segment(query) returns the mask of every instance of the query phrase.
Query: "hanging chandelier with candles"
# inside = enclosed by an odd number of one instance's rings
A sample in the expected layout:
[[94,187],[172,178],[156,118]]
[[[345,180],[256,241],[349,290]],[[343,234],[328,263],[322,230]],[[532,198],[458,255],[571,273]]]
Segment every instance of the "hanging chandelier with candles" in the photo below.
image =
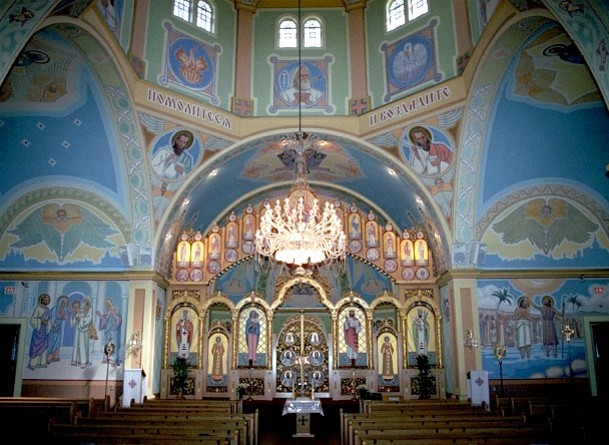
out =
[[[321,154],[317,146],[317,138],[302,131],[302,102],[298,101],[298,131],[282,142],[284,149],[280,157],[291,159],[294,165],[296,178],[289,194],[283,201],[277,200],[273,207],[269,201],[265,203],[256,234],[255,244],[257,254],[285,264],[296,266],[296,273],[305,273],[306,267],[323,263],[328,263],[344,259],[346,252],[346,236],[343,229],[343,224],[333,204],[329,202],[321,204],[308,184],[307,176],[310,158]],[[298,67],[295,74],[297,76],[298,92],[301,93],[301,74],[303,70],[301,52],[301,9],[299,0],[298,5]]]

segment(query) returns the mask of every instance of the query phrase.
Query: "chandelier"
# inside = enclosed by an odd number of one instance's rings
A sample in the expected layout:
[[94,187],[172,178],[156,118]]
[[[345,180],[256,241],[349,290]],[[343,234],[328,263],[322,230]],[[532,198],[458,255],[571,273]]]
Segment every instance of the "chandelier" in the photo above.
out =
[[[315,156],[325,156],[318,150],[316,137],[302,132],[302,101],[298,101],[298,131],[283,141],[284,150],[280,157],[293,160],[296,177],[289,194],[283,201],[277,200],[273,206],[267,201],[256,234],[255,244],[257,254],[285,264],[297,266],[296,273],[304,273],[306,265],[315,265],[344,259],[346,252],[346,238],[343,228],[343,224],[332,203],[328,202],[321,204],[308,184],[308,160]],[[302,68],[301,43],[301,9],[298,1],[298,67],[294,76],[301,76]],[[298,92],[301,93],[301,83],[298,77]]]

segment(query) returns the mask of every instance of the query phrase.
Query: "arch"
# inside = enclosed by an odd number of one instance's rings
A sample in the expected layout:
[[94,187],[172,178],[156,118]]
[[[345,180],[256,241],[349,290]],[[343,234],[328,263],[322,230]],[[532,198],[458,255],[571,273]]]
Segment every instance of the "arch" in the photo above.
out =
[[[203,362],[203,334],[204,330],[203,319],[203,314],[199,300],[195,298],[187,293],[173,300],[166,310],[164,318],[165,345],[164,346],[164,362],[163,367],[168,369],[173,357],[178,355],[179,349],[178,340],[173,335],[179,326],[180,315],[187,315],[192,324],[192,328],[197,332],[192,332],[188,346],[190,349],[194,346],[196,355],[195,361],[188,357],[190,365],[198,368],[202,368]],[[194,313],[197,318],[195,322],[189,317]],[[176,347],[174,347],[173,340],[176,339]],[[193,351],[188,350],[188,355]],[[195,341],[197,344],[192,345]]]
[[307,276],[303,276],[299,275],[288,279],[284,283],[280,283],[276,289],[277,297],[273,302],[270,309],[274,312],[275,310],[285,302],[287,292],[293,287],[299,284],[306,284],[312,287],[317,291],[320,298],[320,302],[329,309],[333,320],[336,314],[336,310],[333,303],[328,298],[328,290],[317,280]]
[[516,11],[511,9],[499,24],[494,39],[477,61],[469,61],[476,64],[475,72],[466,102],[463,120],[463,128],[458,145],[460,149],[456,161],[457,168],[455,188],[457,199],[453,212],[455,216],[453,224],[453,245],[448,247],[452,253],[450,261],[453,268],[471,267],[470,261],[455,261],[456,246],[464,247],[466,258],[470,258],[471,249],[479,234],[475,233],[476,223],[476,191],[482,177],[480,173],[485,137],[484,132],[489,126],[488,122],[497,87],[511,59],[510,57],[493,60],[492,64],[487,62],[495,52],[502,50],[508,51],[525,40],[534,29],[538,29],[551,19],[547,12],[541,11],[520,14],[515,18]]

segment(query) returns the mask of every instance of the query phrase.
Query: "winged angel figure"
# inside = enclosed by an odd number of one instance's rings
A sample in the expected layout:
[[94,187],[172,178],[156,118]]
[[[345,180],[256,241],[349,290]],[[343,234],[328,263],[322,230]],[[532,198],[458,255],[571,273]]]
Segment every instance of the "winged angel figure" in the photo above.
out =
[[84,208],[73,204],[46,204],[39,210],[29,214],[25,219],[9,232],[19,237],[19,240],[12,244],[11,248],[27,248],[43,243],[57,256],[57,260],[61,263],[83,243],[93,248],[104,249],[114,247],[114,243],[108,241],[108,236],[118,233],[96,215]]
[[493,224],[493,228],[501,237],[502,241],[512,245],[528,239],[531,243],[547,255],[566,240],[574,243],[583,244],[587,242],[599,226],[588,218],[579,210],[564,200],[555,198],[547,200],[538,197],[519,207],[502,220]]

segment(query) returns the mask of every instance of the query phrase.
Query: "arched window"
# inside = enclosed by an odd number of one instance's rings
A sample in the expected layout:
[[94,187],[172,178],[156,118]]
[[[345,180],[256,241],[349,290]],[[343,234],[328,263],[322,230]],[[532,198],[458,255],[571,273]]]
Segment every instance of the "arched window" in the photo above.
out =
[[[404,0],[391,0],[387,2],[386,19],[387,32],[393,30],[405,24],[406,22],[406,12]],[[407,0],[408,12],[408,21],[411,21],[428,12],[429,8],[427,0]]]
[[394,0],[388,2],[386,26],[388,31],[393,30],[405,24],[405,15],[404,0]]
[[316,18],[307,18],[303,21],[304,25],[299,33],[297,21],[291,17],[280,20],[278,31],[278,48],[296,48],[298,45],[300,36],[302,36],[303,42],[303,47],[308,48],[319,48],[323,46],[323,37],[322,26],[320,20]]
[[310,18],[312,19],[307,19],[304,23],[304,47],[314,48],[318,48],[322,47],[322,30],[320,21],[314,18]]
[[176,16],[184,20],[188,21],[190,20],[191,6],[191,0],[174,0],[173,13]]
[[196,25],[201,28],[209,32],[214,32],[214,17],[213,10],[210,4],[206,1],[198,1],[197,10]]
[[196,25],[196,26],[209,32],[215,32],[215,12],[214,7],[211,2],[203,0],[198,0],[196,3],[196,11],[193,6],[194,2],[193,0],[174,0],[173,5],[173,15]]
[[298,37],[297,26],[296,21],[290,18],[281,21],[279,25],[278,42],[278,46],[281,48],[296,48],[298,43]]
[[428,12],[428,0],[408,0],[408,19],[413,20],[422,15]]

